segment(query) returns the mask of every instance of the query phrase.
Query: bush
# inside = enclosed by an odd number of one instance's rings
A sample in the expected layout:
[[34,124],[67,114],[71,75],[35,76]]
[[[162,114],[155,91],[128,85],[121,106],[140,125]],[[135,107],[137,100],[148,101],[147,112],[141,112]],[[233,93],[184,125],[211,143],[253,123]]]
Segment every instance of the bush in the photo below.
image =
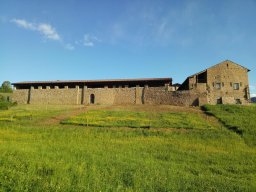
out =
[[5,101],[0,99],[0,110],[8,110],[10,107],[18,105],[17,104],[17,102],[13,102]]

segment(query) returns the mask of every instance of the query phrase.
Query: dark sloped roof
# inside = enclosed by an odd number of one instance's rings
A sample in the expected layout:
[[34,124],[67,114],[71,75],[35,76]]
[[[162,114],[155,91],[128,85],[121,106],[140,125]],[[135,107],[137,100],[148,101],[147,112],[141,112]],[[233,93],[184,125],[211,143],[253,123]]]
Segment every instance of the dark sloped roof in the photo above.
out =
[[71,84],[80,83],[78,84],[82,83],[86,84],[87,83],[115,83],[123,82],[121,83],[138,82],[142,83],[145,82],[170,82],[170,83],[172,82],[172,78],[139,78],[135,79],[113,79],[95,80],[63,80],[45,81],[25,81],[13,83],[11,84],[13,85],[38,84],[66,84],[73,83]]

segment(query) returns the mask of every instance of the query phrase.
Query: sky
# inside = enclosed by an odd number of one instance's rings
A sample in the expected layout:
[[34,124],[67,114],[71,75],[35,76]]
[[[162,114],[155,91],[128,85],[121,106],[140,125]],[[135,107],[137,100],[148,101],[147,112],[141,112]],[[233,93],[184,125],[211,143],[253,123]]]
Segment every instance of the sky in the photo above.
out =
[[51,0],[0,0],[0,82],[7,80],[13,82],[43,80],[83,80],[129,78],[154,78],[169,77],[173,78],[173,83],[182,83],[186,77],[228,59],[250,69],[249,76],[251,96],[256,96],[256,0],[139,0]]

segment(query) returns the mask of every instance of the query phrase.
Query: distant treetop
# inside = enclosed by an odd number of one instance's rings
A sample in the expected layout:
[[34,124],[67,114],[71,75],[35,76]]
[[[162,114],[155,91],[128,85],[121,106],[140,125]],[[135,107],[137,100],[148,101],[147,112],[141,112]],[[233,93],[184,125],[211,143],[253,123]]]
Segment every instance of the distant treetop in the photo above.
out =
[[13,91],[11,85],[10,81],[4,81],[1,86],[0,88],[0,92],[5,93],[11,93]]

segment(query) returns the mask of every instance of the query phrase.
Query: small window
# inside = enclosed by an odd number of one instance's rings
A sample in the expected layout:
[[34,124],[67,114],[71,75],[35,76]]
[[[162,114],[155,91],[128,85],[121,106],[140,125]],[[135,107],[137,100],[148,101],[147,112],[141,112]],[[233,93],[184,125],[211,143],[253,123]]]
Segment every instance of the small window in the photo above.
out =
[[233,86],[234,91],[235,90],[239,90],[239,83],[234,83]]
[[233,85],[232,81],[231,83],[230,81],[230,87],[234,86]]
[[216,83],[215,86],[216,89],[221,89],[221,83]]
[[218,99],[217,97],[216,103],[218,104],[222,104],[222,98],[220,96]]
[[235,103],[237,104],[241,104],[241,100],[239,99],[235,99]]
[[224,82],[222,82],[222,87],[224,87]]
[[242,87],[242,82],[240,82],[240,87]]

